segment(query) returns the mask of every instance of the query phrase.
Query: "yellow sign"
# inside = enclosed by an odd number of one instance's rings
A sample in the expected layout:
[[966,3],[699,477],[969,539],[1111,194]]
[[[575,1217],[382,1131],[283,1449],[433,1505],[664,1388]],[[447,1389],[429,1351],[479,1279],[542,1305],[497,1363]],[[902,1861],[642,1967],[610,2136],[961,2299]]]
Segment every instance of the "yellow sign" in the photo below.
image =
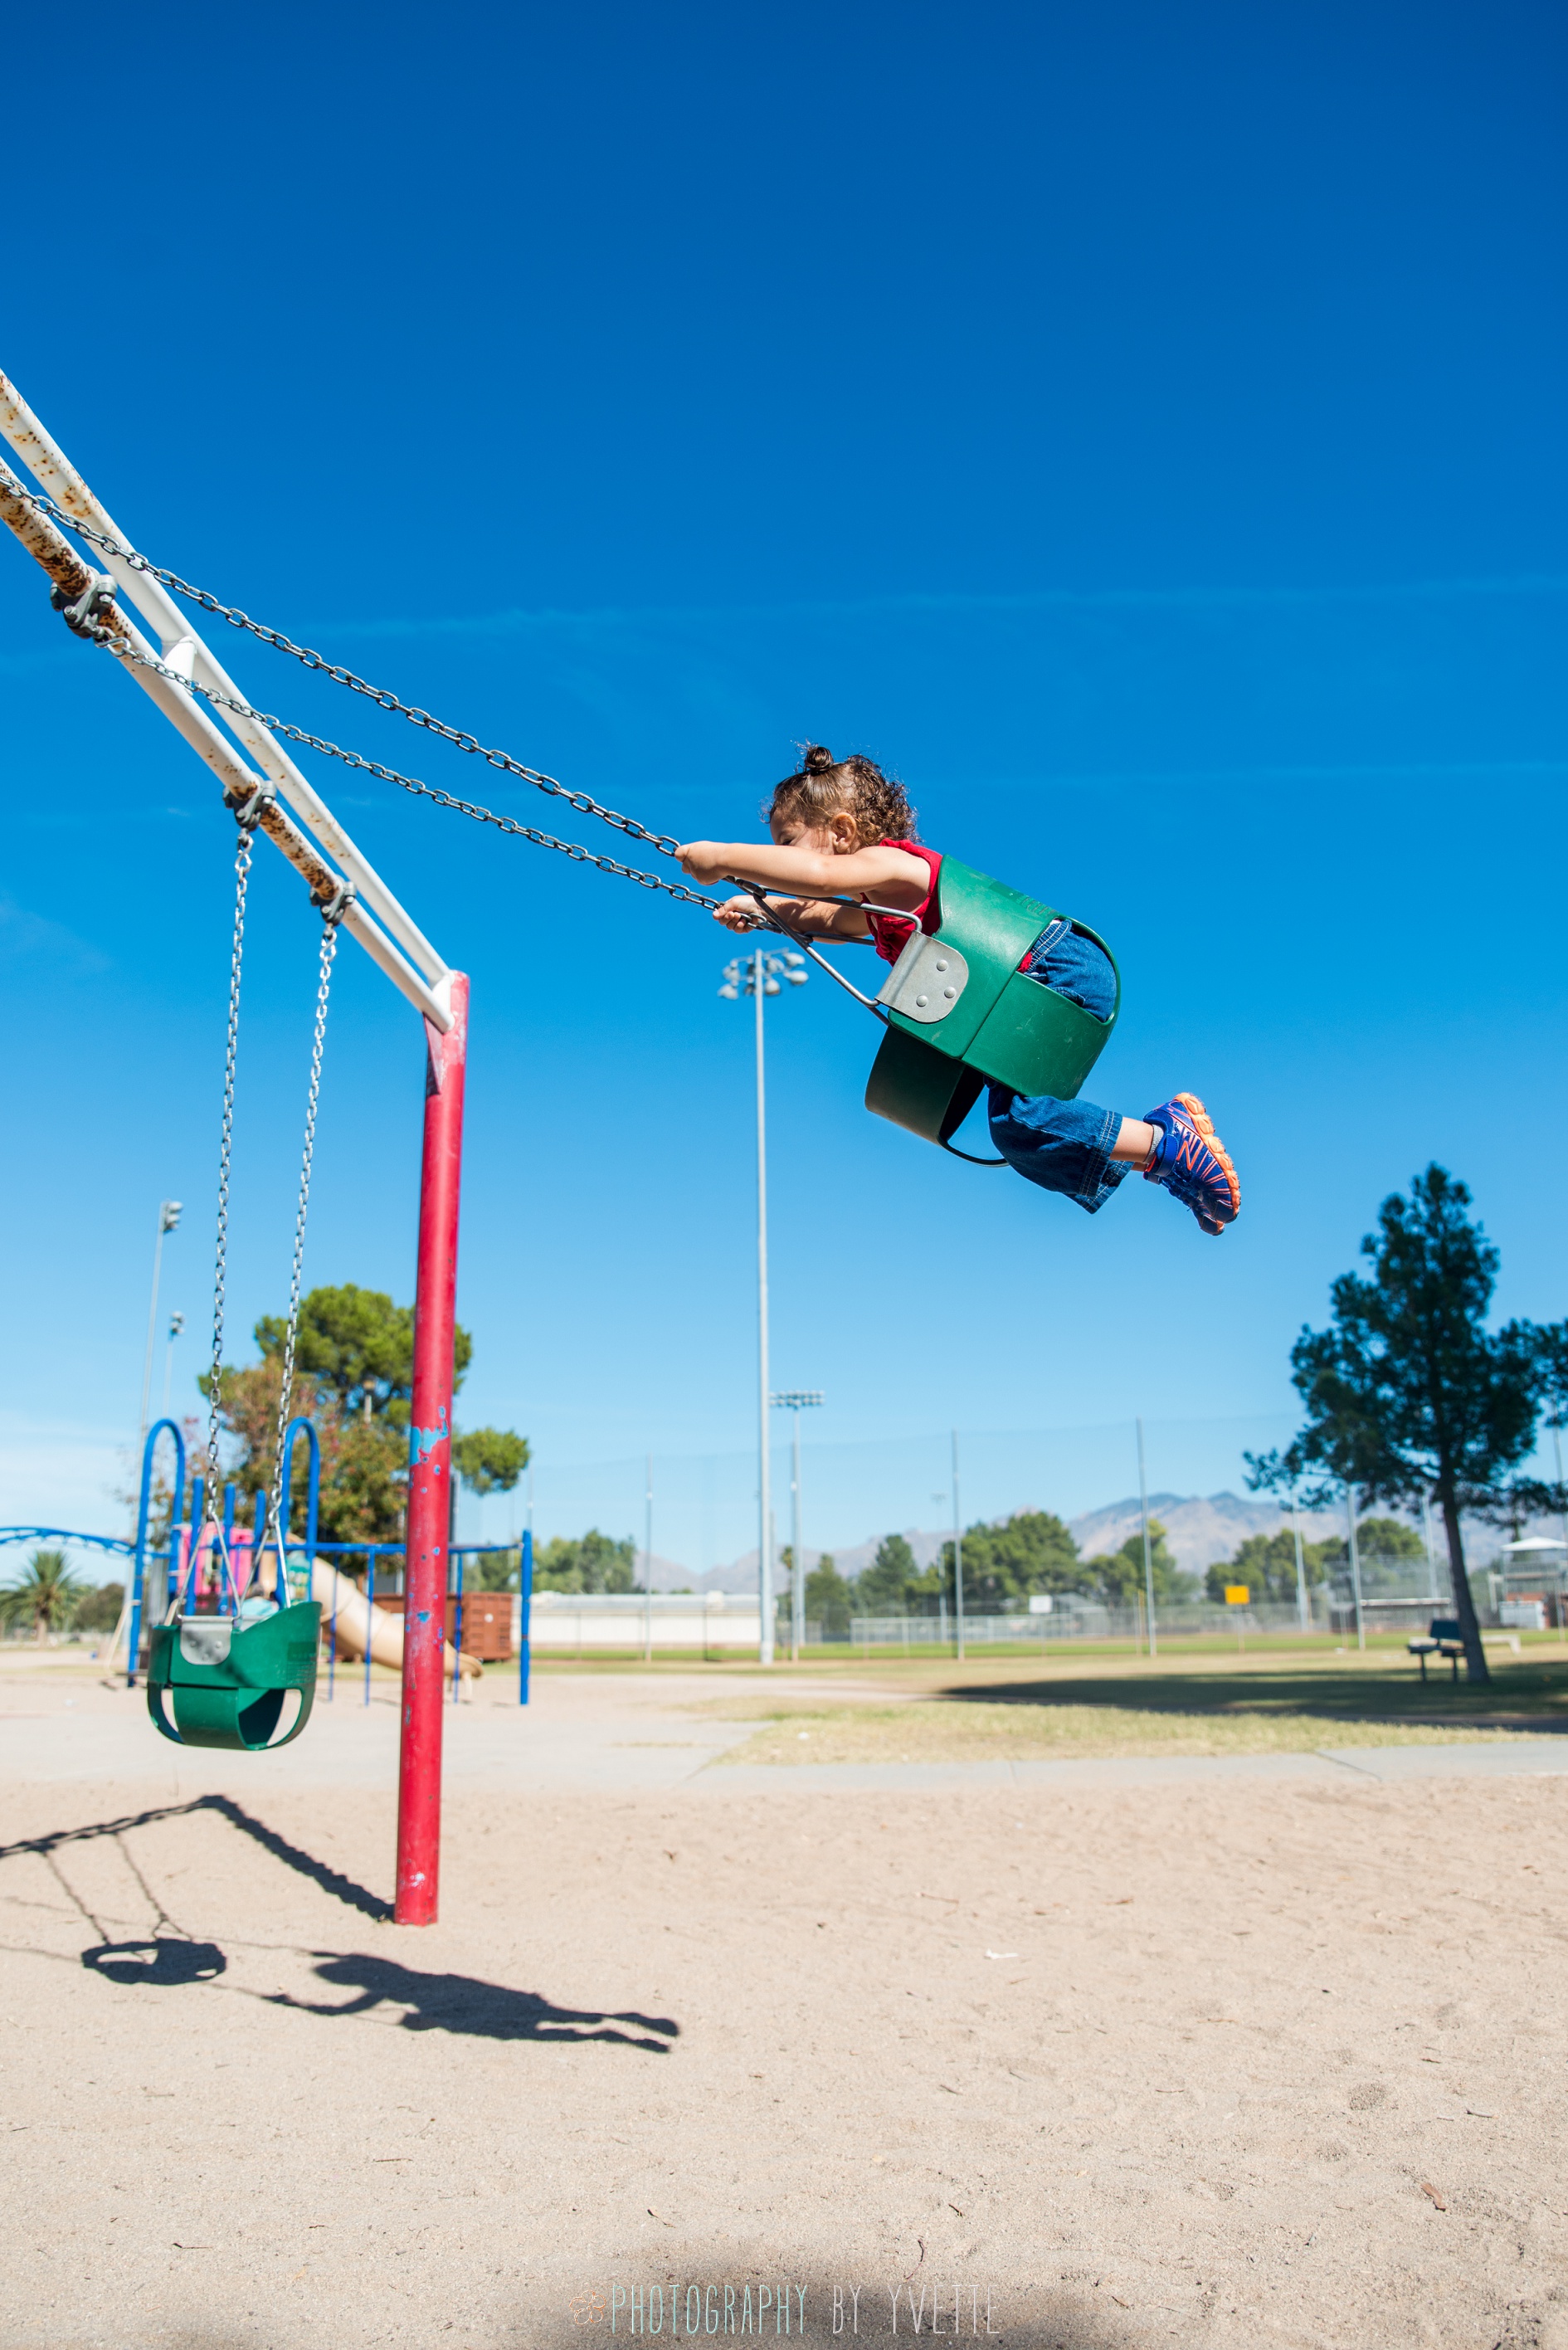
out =
[[1250,1605],[1250,1586],[1244,1584],[1226,1585],[1224,1595],[1227,1605],[1243,1607]]

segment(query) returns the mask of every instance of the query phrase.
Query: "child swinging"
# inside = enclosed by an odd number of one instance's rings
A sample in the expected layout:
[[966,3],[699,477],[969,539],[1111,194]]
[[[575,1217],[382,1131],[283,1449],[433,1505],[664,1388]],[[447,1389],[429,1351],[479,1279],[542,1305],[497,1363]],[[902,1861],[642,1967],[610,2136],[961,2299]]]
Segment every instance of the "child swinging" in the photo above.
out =
[[[824,746],[811,745],[798,770],[776,785],[768,812],[773,846],[697,841],[678,850],[681,868],[700,884],[731,879],[792,894],[777,901],[792,930],[815,940],[867,942],[890,965],[917,930],[935,931],[941,853],[917,841],[915,813],[901,785],[862,755],[836,762]],[[1198,1097],[1179,1093],[1137,1119],[1080,1101],[1022,1096],[994,1082],[989,1089],[989,1128],[1001,1157],[1027,1179],[1095,1213],[1130,1171],[1138,1171],[1191,1210],[1204,1232],[1217,1236],[1240,1211],[1240,1186],[1233,1165]],[[1070,922],[1053,921],[1023,959],[1022,971],[1105,1022],[1116,1006],[1115,970],[1099,944]],[[763,926],[754,899],[737,895],[717,910],[716,920],[740,933]]]

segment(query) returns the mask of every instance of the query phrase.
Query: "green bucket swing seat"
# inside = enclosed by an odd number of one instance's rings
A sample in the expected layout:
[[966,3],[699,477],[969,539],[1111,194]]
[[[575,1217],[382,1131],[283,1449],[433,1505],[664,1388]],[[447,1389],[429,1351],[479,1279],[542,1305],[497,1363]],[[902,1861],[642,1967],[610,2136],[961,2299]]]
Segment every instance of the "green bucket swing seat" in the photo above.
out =
[[[187,1614],[152,1630],[147,1677],[148,1709],[154,1724],[165,1738],[189,1746],[257,1751],[291,1742],[306,1726],[314,1703],[322,1608],[317,1602],[293,1604],[246,1625],[225,1614]],[[287,1691],[298,1690],[301,1700],[297,1718],[282,1738],[274,1738]],[[173,1702],[172,1724],[164,1707],[166,1698]]]
[[[945,856],[937,879],[937,929],[909,939],[877,997],[888,1023],[866,1088],[866,1108],[945,1149],[989,1081],[1002,1084],[1022,1096],[1076,1097],[1114,1028],[1121,1001],[1116,965],[1116,1008],[1106,1022],[1019,971],[1019,964],[1058,911]],[[1080,923],[1075,927],[1111,954],[1099,936]]]

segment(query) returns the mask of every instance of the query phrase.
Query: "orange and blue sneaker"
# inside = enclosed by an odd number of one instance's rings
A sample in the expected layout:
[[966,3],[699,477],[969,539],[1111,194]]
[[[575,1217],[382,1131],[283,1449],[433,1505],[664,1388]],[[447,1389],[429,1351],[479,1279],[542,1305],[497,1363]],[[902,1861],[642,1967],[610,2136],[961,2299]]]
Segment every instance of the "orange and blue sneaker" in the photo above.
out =
[[1200,1100],[1194,1094],[1181,1093],[1145,1114],[1146,1122],[1155,1127],[1160,1135],[1153,1160],[1144,1171],[1147,1180],[1162,1185],[1193,1211],[1202,1231],[1216,1237],[1239,1213],[1241,1192],[1236,1170]]

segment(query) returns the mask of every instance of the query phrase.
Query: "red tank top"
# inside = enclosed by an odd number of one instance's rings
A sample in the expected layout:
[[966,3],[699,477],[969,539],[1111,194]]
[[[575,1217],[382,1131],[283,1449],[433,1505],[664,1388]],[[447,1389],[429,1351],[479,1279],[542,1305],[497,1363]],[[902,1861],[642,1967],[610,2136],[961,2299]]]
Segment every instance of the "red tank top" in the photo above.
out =
[[930,935],[937,929],[937,904],[938,881],[942,858],[941,854],[909,839],[882,838],[877,845],[896,848],[924,861],[929,868],[929,884],[926,896],[908,916],[867,912],[867,918],[877,956],[893,965],[917,927]]

